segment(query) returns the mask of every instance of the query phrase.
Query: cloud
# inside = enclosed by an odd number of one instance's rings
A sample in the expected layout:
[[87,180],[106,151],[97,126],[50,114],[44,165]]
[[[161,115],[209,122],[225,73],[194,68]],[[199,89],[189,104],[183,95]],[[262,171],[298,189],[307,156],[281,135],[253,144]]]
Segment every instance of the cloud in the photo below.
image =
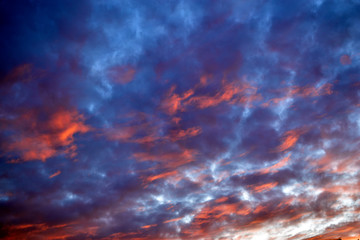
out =
[[45,121],[37,122],[38,117],[35,112],[25,112],[11,122],[7,129],[11,128],[16,131],[16,136],[15,134],[9,138],[9,142],[5,146],[8,152],[17,152],[24,161],[38,160],[45,161],[49,158],[53,157],[62,153],[67,153],[71,156],[76,156],[76,146],[74,143],[74,134],[79,133],[87,133],[91,128],[85,125],[83,116],[74,111],[64,110],[61,109],[51,114]]
[[50,179],[57,176],[61,174],[61,171],[59,170],[53,174],[49,176]]
[[125,84],[133,80],[135,74],[135,70],[132,67],[128,66],[114,66],[109,69],[107,74],[110,79],[116,83]]
[[276,151],[280,151],[281,152],[286,150],[294,146],[298,140],[301,135],[301,131],[299,130],[290,130],[286,132],[285,133],[283,137],[283,141],[276,149]]
[[0,238],[11,239],[250,239],[256,238],[269,239],[356,239],[359,219],[359,117],[359,19],[360,6],[357,1],[259,1],[148,1],[138,0],[121,2],[109,0],[48,3],[41,1],[14,2],[5,0],[0,3],[2,54],[0,58],[0,207]]
[[255,192],[261,192],[266,191],[275,187],[275,185],[276,187],[278,183],[274,182],[275,183],[267,183],[262,185],[254,186],[253,189]]

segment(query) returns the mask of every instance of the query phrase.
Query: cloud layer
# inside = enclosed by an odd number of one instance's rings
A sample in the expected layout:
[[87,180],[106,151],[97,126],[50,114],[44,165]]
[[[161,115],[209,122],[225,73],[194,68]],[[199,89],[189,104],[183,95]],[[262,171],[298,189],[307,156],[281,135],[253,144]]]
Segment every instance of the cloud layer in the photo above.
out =
[[3,52],[0,57],[0,159],[0,237],[6,239],[247,239],[355,239],[360,238],[360,114],[360,29],[360,2],[356,0],[340,1],[325,0],[299,1],[258,0],[248,1],[58,1],[7,1],[0,2],[0,42]]

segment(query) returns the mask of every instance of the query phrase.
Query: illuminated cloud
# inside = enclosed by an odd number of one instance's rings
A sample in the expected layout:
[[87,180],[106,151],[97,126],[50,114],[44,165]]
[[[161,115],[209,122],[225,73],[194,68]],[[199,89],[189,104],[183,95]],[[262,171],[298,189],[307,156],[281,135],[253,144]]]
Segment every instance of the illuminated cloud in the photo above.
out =
[[25,112],[9,123],[8,128],[16,132],[8,138],[8,142],[4,147],[13,155],[20,155],[21,159],[25,161],[37,160],[46,161],[47,159],[66,152],[70,156],[75,156],[77,147],[74,143],[74,135],[77,133],[85,133],[89,131],[90,127],[84,124],[84,117],[75,111],[63,110],[58,110],[50,115],[43,121],[37,121],[40,113],[30,112]]
[[286,132],[285,133],[283,137],[283,142],[277,147],[276,151],[280,151],[281,152],[286,150],[294,146],[298,140],[301,135],[301,131],[299,130],[290,130]]
[[167,114],[172,115],[176,114],[179,111],[183,111],[185,110],[183,106],[182,102],[188,98],[195,93],[191,89],[186,92],[181,96],[175,93],[174,92],[176,88],[176,86],[172,86],[168,93],[166,98],[163,100],[162,107],[165,111]]
[[277,187],[277,183],[276,182],[274,183],[267,183],[262,185],[254,186],[253,189],[255,192],[261,192],[269,190],[275,187],[276,185]]
[[52,178],[57,176],[61,174],[61,171],[59,170],[53,174],[48,177],[51,178]]

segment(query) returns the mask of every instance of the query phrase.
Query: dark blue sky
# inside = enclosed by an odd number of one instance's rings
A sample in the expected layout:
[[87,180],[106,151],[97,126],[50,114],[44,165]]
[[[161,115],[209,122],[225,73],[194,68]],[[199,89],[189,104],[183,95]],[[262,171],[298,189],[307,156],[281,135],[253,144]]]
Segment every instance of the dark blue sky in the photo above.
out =
[[1,0],[0,5],[0,80],[0,238],[37,240],[126,239],[333,239],[340,237],[349,240],[360,238],[360,150],[360,0],[332,0],[286,1],[275,0],[177,1],[136,0],[80,1]]

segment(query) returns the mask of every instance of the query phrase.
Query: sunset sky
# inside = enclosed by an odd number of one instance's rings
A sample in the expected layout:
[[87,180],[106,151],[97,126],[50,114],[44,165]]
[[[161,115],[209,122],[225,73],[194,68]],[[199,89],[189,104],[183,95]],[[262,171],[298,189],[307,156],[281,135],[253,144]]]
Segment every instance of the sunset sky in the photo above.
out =
[[336,239],[357,240],[360,236],[360,0],[67,0],[0,0],[0,239],[59,240],[117,239],[134,240],[330,240]]

